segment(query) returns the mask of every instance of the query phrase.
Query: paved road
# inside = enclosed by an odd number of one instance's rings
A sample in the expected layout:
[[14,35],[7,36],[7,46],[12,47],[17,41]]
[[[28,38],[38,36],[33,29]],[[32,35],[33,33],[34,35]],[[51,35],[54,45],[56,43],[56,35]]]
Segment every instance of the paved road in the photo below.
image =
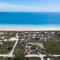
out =
[[18,32],[16,35],[17,39],[13,47],[13,48],[9,54],[0,54],[0,57],[14,57],[13,53],[16,46],[18,42]]
[[25,56],[26,57],[40,57],[41,60],[45,60],[42,58],[46,56],[47,55],[41,55],[43,54],[38,55],[34,54],[30,54]]
[[[38,54],[40,55],[33,54],[29,54],[24,57],[40,57],[41,60],[45,60],[43,58],[47,56],[44,54]],[[60,55],[53,55],[54,56],[52,57],[56,57],[60,56]],[[53,56],[51,55],[49,55],[49,56]],[[47,59],[50,60],[52,59]]]
[[10,55],[12,55],[16,46],[18,42],[18,32],[16,35],[17,39],[14,45],[12,51],[11,49]]
[[0,54],[0,57],[16,57],[14,55],[6,54]]
[[[41,60],[45,60],[42,58],[47,57],[46,54],[42,54],[38,52],[38,55],[34,54],[30,54],[29,51],[25,57],[40,57]],[[57,57],[60,56],[60,55],[53,55],[53,57]],[[47,58],[47,60],[52,60],[49,58]],[[49,56],[52,56],[50,53]],[[43,48],[45,49],[44,46]],[[27,53],[27,48],[26,51]],[[30,42],[30,44],[31,44],[31,43]],[[32,44],[33,44],[33,43],[32,42]],[[27,44],[26,45],[27,47]]]
[[[16,36],[17,38],[17,39],[13,47],[13,48],[9,54],[0,54],[0,57],[14,57],[13,53],[16,46],[18,42],[18,32]],[[40,60],[45,60],[42,58],[46,56],[47,55],[39,54],[40,55],[33,54],[29,54],[24,57],[40,57],[42,59]],[[60,55],[53,55],[54,56],[52,57],[56,57],[60,56]],[[51,55],[49,55],[49,56],[53,56]],[[49,58],[49,60],[50,60],[50,59]]]

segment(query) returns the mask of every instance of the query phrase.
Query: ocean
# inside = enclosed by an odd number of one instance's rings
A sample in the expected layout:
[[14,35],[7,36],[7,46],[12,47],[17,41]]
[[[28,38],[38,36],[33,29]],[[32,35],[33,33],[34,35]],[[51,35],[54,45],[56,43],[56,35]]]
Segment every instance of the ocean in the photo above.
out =
[[57,13],[53,12],[0,12],[0,25],[7,25],[5,24],[10,25],[49,25],[53,24],[54,25],[58,25],[56,24],[60,25],[60,13],[56,12]]

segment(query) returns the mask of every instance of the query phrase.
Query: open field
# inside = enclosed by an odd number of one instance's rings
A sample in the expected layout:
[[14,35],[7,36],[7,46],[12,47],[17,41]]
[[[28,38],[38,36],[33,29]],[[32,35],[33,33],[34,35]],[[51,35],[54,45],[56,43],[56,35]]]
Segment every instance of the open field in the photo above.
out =
[[15,42],[3,42],[3,45],[0,45],[0,54],[5,54],[9,53],[12,49]]

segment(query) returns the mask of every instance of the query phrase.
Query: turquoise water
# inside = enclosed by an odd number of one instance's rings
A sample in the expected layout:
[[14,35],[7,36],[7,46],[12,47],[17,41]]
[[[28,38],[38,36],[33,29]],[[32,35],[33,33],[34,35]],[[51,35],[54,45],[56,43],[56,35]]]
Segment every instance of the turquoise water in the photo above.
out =
[[5,24],[19,25],[49,25],[47,24],[51,25],[49,24],[57,25],[55,24],[60,24],[60,13],[54,13],[50,12],[52,13],[47,12],[49,13],[43,12],[39,13],[41,12],[0,12],[0,24],[4,25]]

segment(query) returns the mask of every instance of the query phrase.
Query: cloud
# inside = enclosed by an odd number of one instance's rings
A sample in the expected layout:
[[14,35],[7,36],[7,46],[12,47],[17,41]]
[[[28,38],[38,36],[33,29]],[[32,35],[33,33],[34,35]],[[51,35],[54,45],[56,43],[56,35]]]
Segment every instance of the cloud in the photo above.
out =
[[60,11],[60,8],[56,6],[41,6],[37,7],[33,6],[26,6],[13,4],[4,3],[0,3],[0,11],[38,11],[36,12],[41,11],[45,11],[43,12],[47,11],[45,12],[50,11],[58,11],[56,12]]
[[[0,11],[5,11],[3,10],[8,11],[30,11],[37,10],[37,7],[33,7],[20,5],[11,4],[5,3],[0,3]],[[38,8],[38,10],[39,10],[39,9]]]

